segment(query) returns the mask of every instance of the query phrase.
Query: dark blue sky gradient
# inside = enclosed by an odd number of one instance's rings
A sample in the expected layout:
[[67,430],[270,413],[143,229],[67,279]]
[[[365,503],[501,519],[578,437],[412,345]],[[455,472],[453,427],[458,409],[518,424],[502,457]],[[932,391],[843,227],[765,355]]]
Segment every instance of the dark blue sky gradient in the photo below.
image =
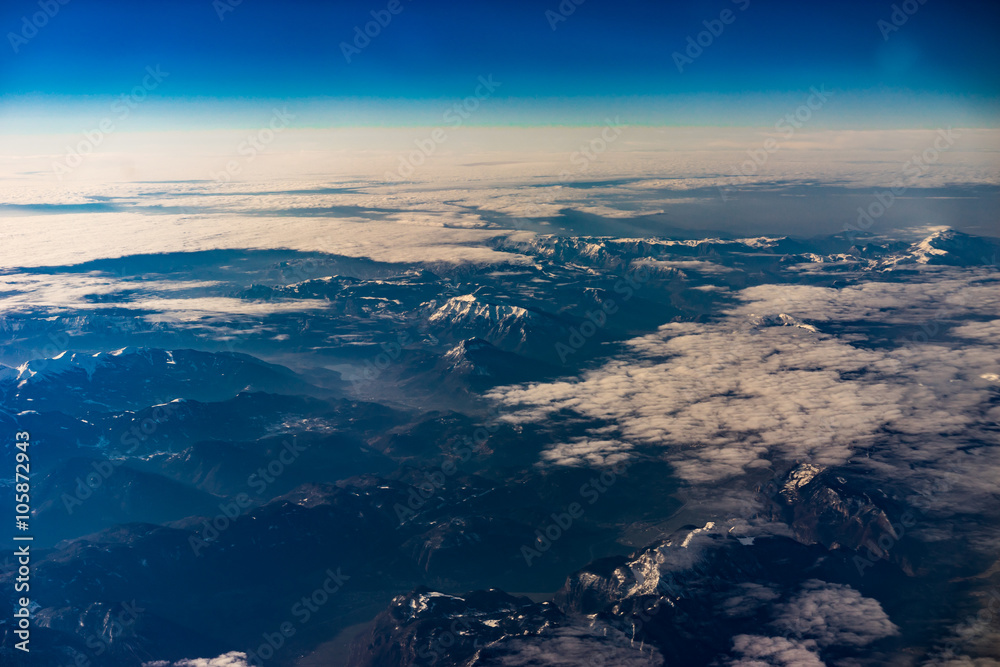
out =
[[[339,44],[353,39],[354,27],[371,20],[370,11],[386,8],[383,0],[325,2],[244,0],[220,21],[211,0],[71,0],[15,55],[6,35],[20,32],[23,16],[39,11],[37,1],[6,0],[0,9],[0,95],[116,95],[137,85],[146,66],[160,64],[170,75],[170,83],[152,95],[177,99],[314,98],[434,99],[468,95],[479,75],[492,74],[504,84],[500,96],[507,98],[600,97],[797,92],[819,84],[842,91],[890,90],[996,101],[1000,96],[1000,3],[928,0],[886,43],[876,23],[892,13],[890,1],[778,2],[751,0],[744,12],[731,0],[677,2],[587,0],[553,32],[544,11],[558,8],[559,1],[449,2],[402,0],[405,9],[348,65]],[[671,56],[728,7],[737,19],[680,74]]]

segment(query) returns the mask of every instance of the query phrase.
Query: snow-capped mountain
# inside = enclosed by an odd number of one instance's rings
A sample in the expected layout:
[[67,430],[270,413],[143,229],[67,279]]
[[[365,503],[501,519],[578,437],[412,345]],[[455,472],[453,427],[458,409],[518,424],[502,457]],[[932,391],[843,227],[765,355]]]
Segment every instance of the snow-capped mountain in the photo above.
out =
[[443,337],[480,338],[502,349],[531,355],[562,334],[565,329],[564,323],[552,315],[520,306],[493,300],[487,300],[473,294],[451,297],[442,303],[430,302],[423,305],[429,313],[428,322],[433,331],[437,332]]
[[751,326],[757,329],[769,327],[795,327],[818,333],[819,329],[812,325],[803,323],[793,316],[783,313],[777,314],[766,314],[762,315],[754,314],[748,316],[748,320]]
[[[329,595],[285,641],[272,664],[329,664],[331,654],[362,666],[531,664],[556,654],[566,663],[731,665],[788,654],[805,664],[859,664],[932,650],[953,623],[974,614],[997,579],[985,526],[996,522],[989,499],[995,369],[991,365],[993,276],[976,269],[996,241],[940,231],[915,244],[876,238],[628,238],[513,235],[488,247],[512,260],[424,269],[313,258],[315,270],[289,250],[254,259],[249,252],[148,259],[164,273],[180,265],[175,300],[196,299],[196,318],[159,317],[156,300],[134,309],[106,307],[111,296],[88,286],[77,305],[20,308],[4,314],[0,378],[0,437],[10,455],[15,432],[31,432],[35,546],[32,586],[40,587],[36,651],[53,666],[74,663],[73,650],[100,665],[87,640],[98,636],[110,661],[130,666],[260,649],[305,594]],[[124,631],[106,620],[110,609],[133,600],[147,611]],[[0,587],[10,592],[16,572],[0,553]],[[121,293],[136,294],[150,281],[139,269]],[[935,338],[928,347],[898,345],[921,331]],[[0,480],[0,500],[13,507],[15,487]],[[712,366],[731,351],[740,363]],[[374,619],[348,649],[358,624]]]
[[915,264],[920,265],[938,265],[974,267],[979,266],[989,266],[996,267],[1000,257],[1000,241],[983,237],[972,236],[952,229],[946,229],[937,231],[920,241],[913,244],[904,252],[882,259],[882,268],[889,269]]
[[169,350],[145,348],[124,348],[109,352],[85,353],[61,353],[54,358],[30,360],[18,367],[15,376],[8,367],[0,378],[0,394],[9,410],[59,410],[80,416],[94,411],[137,408],[182,398],[217,400],[230,397],[241,391],[285,391],[291,393],[312,394],[320,392],[288,369],[239,353],[212,353],[193,350]]
[[886,240],[878,241],[872,240],[865,244],[855,245],[841,252],[823,252],[817,248],[790,256],[786,261],[791,263],[800,262],[823,264],[830,270],[858,270],[878,272],[887,272],[918,269],[923,266],[996,267],[1000,256],[1000,241],[992,238],[973,236],[950,229],[941,229],[912,244]]

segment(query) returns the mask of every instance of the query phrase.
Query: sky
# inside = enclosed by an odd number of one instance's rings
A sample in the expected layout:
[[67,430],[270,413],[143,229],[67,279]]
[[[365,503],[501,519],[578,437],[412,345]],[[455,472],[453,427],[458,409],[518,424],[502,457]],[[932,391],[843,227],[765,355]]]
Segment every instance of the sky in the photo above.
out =
[[[688,2],[637,0],[0,0],[0,272],[0,312],[42,308],[109,309],[125,278],[92,273],[52,274],[29,270],[156,253],[281,249],[400,264],[509,263],[491,240],[540,233],[621,237],[822,236],[858,231],[912,242],[942,228],[1000,237],[1000,2],[979,0],[699,0]],[[995,399],[1000,293],[993,277],[942,273],[914,282],[875,281],[865,288],[769,285],[733,290],[732,306],[715,321],[672,323],[629,344],[577,378],[495,390],[490,397],[521,422],[542,423],[557,412],[613,421],[616,433],[594,431],[545,452],[543,464],[568,465],[626,455],[636,447],[658,447],[696,499],[734,505],[737,492],[718,493],[727,479],[784,459],[843,466],[878,439],[882,449],[866,463],[917,489],[929,468],[947,472],[952,490],[925,499],[927,512],[954,518],[994,494],[1000,449],[981,450],[1000,414]],[[268,316],[286,304],[248,305],[231,298],[186,298],[198,284],[145,284],[133,304],[174,322]],[[943,321],[966,342],[867,350],[846,327],[864,322],[912,330]],[[750,316],[786,312],[818,324],[816,332],[789,327],[745,328]],[[993,554],[1000,539],[957,523]],[[850,598],[833,588],[815,593],[823,603]],[[722,292],[730,286],[724,265],[714,275]],[[823,283],[843,285],[832,272]]]
[[[590,218],[574,218],[567,232],[647,235],[678,227],[741,234],[836,233],[855,220],[881,190],[902,183],[906,190],[876,229],[916,234],[941,226],[995,236],[1000,154],[1000,3],[918,0],[819,3],[754,0],[701,0],[681,3],[628,0],[511,0],[507,2],[195,0],[6,0],[0,4],[0,240],[31,239],[37,260],[55,250],[111,253],[104,236],[66,248],[24,233],[44,213],[49,224],[75,229],[82,219],[141,241],[148,225],[197,221],[178,206],[215,216],[229,243],[247,243],[244,202],[219,199],[240,192],[317,191],[318,206],[380,208],[423,222],[425,214],[464,243],[470,209],[481,213],[479,224],[503,224],[504,217],[551,218],[566,209],[612,222],[595,229]],[[160,188],[110,191],[109,183],[194,182],[197,192],[177,192],[155,205]],[[330,184],[366,184],[364,193],[328,193]],[[351,252],[381,252],[378,233]],[[575,181],[605,183],[600,190],[562,187]],[[276,211],[308,205],[292,197]],[[209,229],[198,243],[220,243]],[[247,190],[239,182],[269,183]]]
[[[769,126],[776,114],[814,87],[837,91],[844,103],[815,127],[885,128],[942,126],[995,127],[999,118],[1000,4],[911,0],[905,8],[888,2],[791,3],[760,0],[711,0],[679,3],[624,0],[469,2],[350,0],[337,2],[238,0],[182,0],[139,2],[119,0],[6,0],[0,10],[0,134],[77,129],[68,119],[86,116],[142,86],[143,122],[134,129],[253,126],[252,109],[278,101],[295,101],[303,111],[296,120],[297,127],[429,125],[439,122],[441,102],[475,95],[481,76],[498,84],[489,93],[492,103],[468,122],[479,125],[594,125],[615,110],[628,109],[633,123],[655,125]],[[149,80],[148,67],[162,75]]]

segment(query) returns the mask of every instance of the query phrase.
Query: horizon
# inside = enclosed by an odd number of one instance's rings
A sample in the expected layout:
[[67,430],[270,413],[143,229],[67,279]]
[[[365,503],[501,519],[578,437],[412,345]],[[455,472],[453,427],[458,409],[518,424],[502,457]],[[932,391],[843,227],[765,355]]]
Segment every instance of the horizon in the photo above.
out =
[[592,0],[6,0],[0,6],[0,452],[10,467],[0,478],[0,506],[12,519],[0,563],[0,664],[135,667],[597,667],[883,667],[1000,667],[1000,504],[1000,38],[1000,3],[930,0],[816,2]]
[[[176,109],[195,111],[209,127],[226,127],[225,114],[242,114],[276,100],[300,106],[314,126],[428,125],[437,105],[472,95],[483,76],[500,82],[468,122],[477,125],[577,126],[597,123],[610,111],[629,114],[634,125],[770,125],[813,88],[825,87],[837,94],[838,106],[814,121],[819,127],[864,128],[951,126],[998,127],[1000,84],[987,64],[1000,61],[1000,45],[988,37],[1000,20],[1000,6],[965,1],[946,4],[916,0],[884,5],[854,0],[838,4],[835,10],[807,4],[774,8],[746,0],[701,0],[678,7],[650,6],[631,0],[613,5],[573,0],[505,3],[503,12],[492,6],[449,3],[430,5],[401,0],[372,3],[353,0],[335,6],[303,0],[277,6],[227,0],[135,4],[117,0],[80,4],[67,0],[13,0],[0,11],[0,134],[40,112],[48,122],[84,123],[95,108],[142,88],[138,116],[155,123],[178,123]],[[365,46],[355,53],[343,47],[356,42]],[[741,107],[740,119],[733,120],[732,105]]]

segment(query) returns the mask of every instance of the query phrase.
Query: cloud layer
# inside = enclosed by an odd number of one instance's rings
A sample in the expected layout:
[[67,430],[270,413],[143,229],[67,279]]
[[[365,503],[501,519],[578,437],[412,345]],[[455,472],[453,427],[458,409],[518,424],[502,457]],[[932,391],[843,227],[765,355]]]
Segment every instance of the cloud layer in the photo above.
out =
[[[873,283],[842,289],[780,285],[755,286],[733,294],[739,302],[716,322],[667,324],[652,334],[628,341],[621,354],[573,379],[498,388],[490,396],[505,407],[509,422],[544,424],[555,414],[577,416],[580,432],[571,440],[557,439],[541,456],[540,465],[600,466],[613,459],[655,457],[668,461],[694,497],[722,502],[732,487],[724,482],[769,469],[779,472],[800,461],[827,467],[851,463],[910,489],[906,502],[927,517],[950,517],[970,511],[990,511],[1000,466],[995,377],[1000,371],[1000,338],[991,335],[1000,313],[1000,292],[993,276],[957,269],[918,276],[905,283]],[[1000,546],[998,530],[950,522],[951,531],[973,530],[977,550]],[[780,313],[818,325],[820,332],[791,326],[759,326],[760,316]],[[941,540],[937,526],[921,525],[913,533],[925,540]],[[923,336],[890,336],[879,332],[889,322],[896,333],[929,332]],[[729,518],[710,514],[705,520]]]

